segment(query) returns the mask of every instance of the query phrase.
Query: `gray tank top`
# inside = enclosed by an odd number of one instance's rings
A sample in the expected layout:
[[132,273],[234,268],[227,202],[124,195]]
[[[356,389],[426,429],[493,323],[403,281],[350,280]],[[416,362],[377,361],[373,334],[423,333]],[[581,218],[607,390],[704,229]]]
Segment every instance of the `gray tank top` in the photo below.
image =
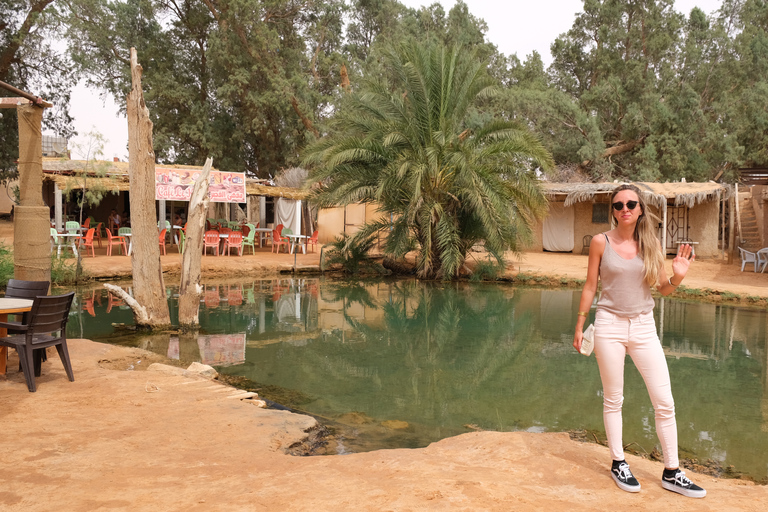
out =
[[602,256],[599,271],[602,284],[602,289],[597,306],[598,310],[602,309],[619,316],[631,318],[652,311],[655,305],[649,285],[643,280],[643,261],[639,254],[631,260],[626,260],[613,250],[606,234],[606,246]]

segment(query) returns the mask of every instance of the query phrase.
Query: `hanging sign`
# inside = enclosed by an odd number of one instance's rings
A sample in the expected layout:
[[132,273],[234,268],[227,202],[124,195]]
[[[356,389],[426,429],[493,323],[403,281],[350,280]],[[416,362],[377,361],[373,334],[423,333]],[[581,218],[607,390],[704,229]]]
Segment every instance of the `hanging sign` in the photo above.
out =
[[[202,172],[198,170],[180,169],[156,167],[156,179],[155,183],[156,193],[156,200],[189,201],[196,181]],[[211,171],[209,179],[209,198],[211,202],[234,203],[246,203],[245,178],[245,173]]]

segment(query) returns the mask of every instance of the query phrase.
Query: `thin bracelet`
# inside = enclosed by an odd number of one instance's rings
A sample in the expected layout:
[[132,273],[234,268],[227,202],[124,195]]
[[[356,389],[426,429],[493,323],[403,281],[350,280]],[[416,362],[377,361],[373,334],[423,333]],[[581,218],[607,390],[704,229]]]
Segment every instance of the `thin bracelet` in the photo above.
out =
[[681,283],[680,283],[676,285],[671,282],[671,276],[668,280],[669,285],[673,287],[673,288],[677,288]]
[[588,317],[589,312],[581,311],[580,311],[576,314],[579,316]]

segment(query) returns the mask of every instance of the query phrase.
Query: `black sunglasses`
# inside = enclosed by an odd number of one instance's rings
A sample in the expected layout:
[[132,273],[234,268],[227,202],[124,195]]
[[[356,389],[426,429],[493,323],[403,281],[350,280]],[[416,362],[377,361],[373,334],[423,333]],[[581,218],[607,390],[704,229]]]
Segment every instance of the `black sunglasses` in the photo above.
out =
[[[626,202],[626,205],[629,210],[634,210],[640,202],[632,200]],[[619,202],[614,202],[612,205],[614,210],[618,211],[622,211],[624,207],[625,203],[618,201]]]

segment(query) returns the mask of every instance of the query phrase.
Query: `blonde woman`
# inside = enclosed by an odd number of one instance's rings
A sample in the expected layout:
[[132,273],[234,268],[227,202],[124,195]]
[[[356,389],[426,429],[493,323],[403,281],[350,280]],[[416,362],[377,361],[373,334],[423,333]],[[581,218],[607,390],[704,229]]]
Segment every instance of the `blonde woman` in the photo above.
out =
[[618,487],[629,492],[639,492],[641,487],[624,460],[622,438],[622,412],[625,354],[629,354],[644,380],[654,408],[657,434],[661,443],[665,466],[662,478],[662,487],[689,497],[702,498],[707,492],[689,480],[679,468],[676,419],[668,369],[653,317],[654,301],[650,293],[653,285],[663,295],[668,295],[682,282],[694,257],[691,246],[683,243],[672,263],[673,275],[668,278],[664,266],[664,258],[660,244],[654,232],[658,219],[648,212],[639,189],[633,185],[621,185],[611,195],[612,230],[594,237],[590,245],[587,278],[582,292],[573,343],[577,351],[581,348],[584,325],[600,279],[602,286],[595,319],[594,348],[602,380],[604,401],[603,414],[609,449],[613,460],[611,474]]

